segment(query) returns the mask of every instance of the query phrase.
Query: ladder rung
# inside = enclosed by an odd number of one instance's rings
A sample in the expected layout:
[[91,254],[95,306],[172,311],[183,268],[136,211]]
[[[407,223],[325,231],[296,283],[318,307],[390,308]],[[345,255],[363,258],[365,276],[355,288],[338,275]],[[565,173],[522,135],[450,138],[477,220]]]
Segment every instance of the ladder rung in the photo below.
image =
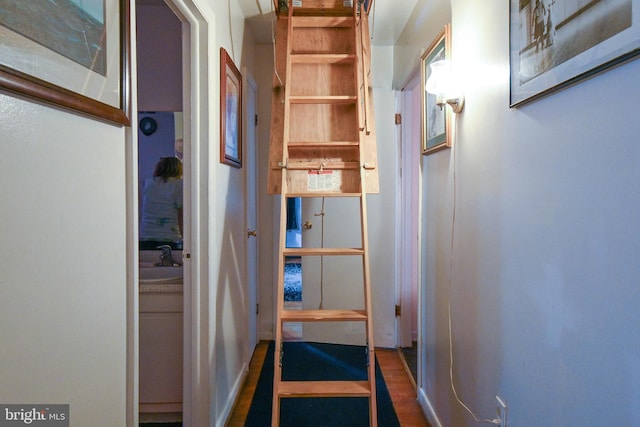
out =
[[360,248],[285,248],[283,252],[285,256],[321,256],[344,255],[364,255],[364,249]]
[[353,17],[349,16],[296,16],[293,17],[292,26],[295,27],[319,28],[326,27],[352,27],[354,22]]
[[290,96],[288,101],[292,104],[353,104],[357,102],[357,96]]
[[353,63],[355,59],[355,54],[291,54],[291,62],[295,64],[330,64],[349,63]]
[[291,141],[286,144],[290,147],[299,147],[318,148],[329,147],[333,148],[340,147],[356,147],[360,145],[359,141]]
[[280,383],[278,389],[278,395],[285,398],[288,397],[368,397],[371,393],[370,384],[366,381],[286,381]]
[[[323,162],[319,161],[301,162],[293,162],[291,161],[287,163],[286,168],[289,170],[318,170],[322,169],[327,170],[345,170],[349,169],[353,170],[361,168],[359,162]],[[273,169],[282,169],[280,162],[272,162],[271,167]]]
[[328,310],[284,310],[281,314],[281,318],[282,322],[317,322],[336,321],[340,322],[355,321],[365,321],[369,319],[365,310]]
[[307,192],[306,193],[296,192],[286,193],[286,197],[292,198],[293,197],[313,198],[328,197],[362,197],[362,193],[355,193],[333,192],[317,192]]

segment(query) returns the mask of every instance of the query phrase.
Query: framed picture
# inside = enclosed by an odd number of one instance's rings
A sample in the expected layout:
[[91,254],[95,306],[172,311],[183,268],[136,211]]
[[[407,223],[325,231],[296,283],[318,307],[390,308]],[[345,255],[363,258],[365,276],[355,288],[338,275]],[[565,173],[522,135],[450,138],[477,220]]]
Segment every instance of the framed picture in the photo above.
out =
[[240,168],[242,167],[242,116],[241,112],[242,104],[242,76],[225,49],[221,47],[220,52],[221,74],[220,93],[220,127],[221,131],[220,150],[220,159],[221,163]]
[[640,53],[640,0],[577,1],[569,0],[510,0],[510,105],[514,107],[539,98],[578,82],[610,67],[632,58]]
[[448,108],[443,108],[437,104],[437,95],[425,92],[426,83],[431,73],[430,65],[436,61],[450,58],[450,49],[451,27],[448,23],[439,33],[421,57],[421,98],[422,96],[421,108],[422,153],[428,155],[443,149],[451,147],[451,137],[450,133],[451,113]]
[[130,126],[130,42],[129,37],[130,15],[129,0],[88,0],[28,1],[0,0],[0,90],[9,92],[116,124]]

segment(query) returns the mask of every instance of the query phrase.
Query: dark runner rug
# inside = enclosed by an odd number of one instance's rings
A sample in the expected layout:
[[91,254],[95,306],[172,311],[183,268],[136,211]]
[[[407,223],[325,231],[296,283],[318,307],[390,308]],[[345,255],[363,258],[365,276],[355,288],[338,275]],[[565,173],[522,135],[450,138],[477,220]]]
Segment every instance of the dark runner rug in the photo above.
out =
[[[367,380],[367,374],[365,347],[360,346],[298,342],[288,342],[284,344],[283,381],[326,380]],[[280,427],[369,427],[369,406],[367,398],[287,398],[281,400]],[[249,427],[269,427],[271,422],[272,402],[274,341],[269,346],[245,425]],[[378,417],[378,425],[386,427],[395,427],[400,425],[380,369],[376,361],[376,389]]]

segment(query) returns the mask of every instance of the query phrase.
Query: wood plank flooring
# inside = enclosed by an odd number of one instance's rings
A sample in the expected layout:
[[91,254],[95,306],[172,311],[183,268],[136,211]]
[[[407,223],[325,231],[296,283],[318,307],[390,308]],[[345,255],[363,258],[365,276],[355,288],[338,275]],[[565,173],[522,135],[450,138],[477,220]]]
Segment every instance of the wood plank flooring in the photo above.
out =
[[[389,349],[376,349],[376,356],[391,396],[392,401],[401,425],[409,427],[430,427],[419,406],[416,399],[416,392],[414,387],[397,350]],[[261,341],[257,346],[251,361],[247,378],[231,415],[226,425],[228,427],[244,427],[246,418],[248,413],[265,357],[268,345],[268,341]]]

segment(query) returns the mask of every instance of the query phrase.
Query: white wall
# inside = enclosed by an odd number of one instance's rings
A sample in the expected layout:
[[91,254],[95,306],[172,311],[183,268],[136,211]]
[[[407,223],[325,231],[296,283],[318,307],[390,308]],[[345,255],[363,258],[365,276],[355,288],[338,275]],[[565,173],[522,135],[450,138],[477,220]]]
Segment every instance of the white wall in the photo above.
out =
[[[248,339],[245,334],[248,317],[245,279],[245,243],[247,236],[245,225],[246,210],[245,205],[244,170],[219,163],[219,86],[212,88],[210,103],[212,108],[212,138],[209,142],[210,206],[214,220],[211,224],[209,264],[209,322],[211,373],[211,424],[220,426],[224,424],[242,384],[250,361],[245,356]],[[245,66],[253,73],[254,44],[252,35],[245,30],[244,17],[236,2],[222,2],[215,0],[202,0],[198,3],[206,3],[215,15],[216,41],[209,53],[217,75],[219,71],[219,47],[224,46],[240,71]]]
[[[520,108],[509,109],[509,5],[505,2],[478,2],[474,0],[452,0],[453,59],[462,66],[467,105],[456,125],[457,136],[453,148],[423,158],[423,227],[422,375],[418,384],[444,426],[470,426],[476,424],[452,396],[449,378],[447,303],[451,301],[454,355],[454,380],[460,396],[482,419],[495,417],[495,394],[505,398],[509,407],[509,426],[570,426],[637,425],[640,413],[640,337],[637,333],[640,272],[637,260],[640,249],[640,195],[638,191],[640,148],[636,142],[640,126],[636,118],[640,61],[631,62]],[[450,270],[453,206],[456,210],[453,257]],[[417,8],[428,8],[434,2],[421,1]],[[434,35],[445,22],[432,25]],[[426,48],[433,36],[420,40]],[[408,61],[402,66],[417,65]]]
[[125,129],[0,93],[0,179],[3,184],[0,193],[0,234],[4,237],[0,248],[1,294],[0,302],[0,401],[4,403],[69,403],[72,426],[94,425],[97,419],[104,425],[124,425],[126,406],[126,258]]

